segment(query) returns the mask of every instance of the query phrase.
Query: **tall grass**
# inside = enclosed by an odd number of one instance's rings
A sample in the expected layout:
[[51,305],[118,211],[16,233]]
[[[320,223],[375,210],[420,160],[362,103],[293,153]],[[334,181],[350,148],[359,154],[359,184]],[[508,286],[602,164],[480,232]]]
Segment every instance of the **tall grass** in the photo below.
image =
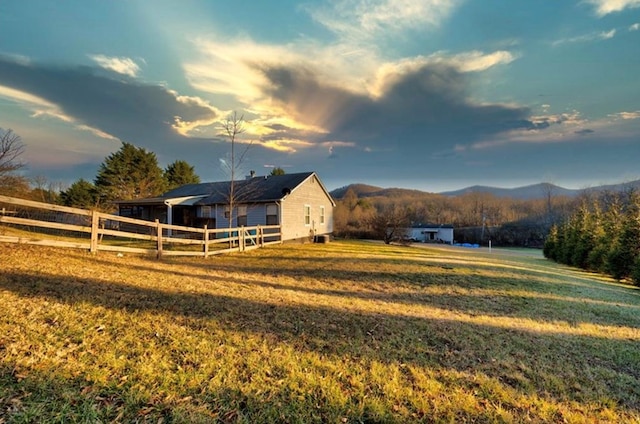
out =
[[391,246],[362,242],[338,242],[328,244],[275,246],[248,253],[205,259],[185,258],[154,259],[101,253],[94,257],[81,251],[9,245],[0,245],[0,422],[301,422],[640,422],[640,291],[546,261],[539,255]]

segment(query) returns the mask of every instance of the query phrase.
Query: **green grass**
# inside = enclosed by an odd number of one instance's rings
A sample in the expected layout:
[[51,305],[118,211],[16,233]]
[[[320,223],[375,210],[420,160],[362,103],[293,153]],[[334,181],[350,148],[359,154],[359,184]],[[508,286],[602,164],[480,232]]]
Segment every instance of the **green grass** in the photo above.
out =
[[273,246],[248,253],[214,257],[209,259],[168,257],[162,261],[143,257],[103,253],[93,256],[83,251],[0,244],[0,423],[43,422],[300,422],[640,422],[640,290],[549,262],[536,253],[394,246],[363,242],[336,242],[327,244]]

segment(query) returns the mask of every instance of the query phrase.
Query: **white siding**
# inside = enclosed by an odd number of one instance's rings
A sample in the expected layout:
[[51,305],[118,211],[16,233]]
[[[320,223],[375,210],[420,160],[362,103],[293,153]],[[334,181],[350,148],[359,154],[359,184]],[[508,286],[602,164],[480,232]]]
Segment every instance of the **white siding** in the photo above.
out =
[[[298,239],[308,237],[312,234],[328,234],[333,232],[333,205],[329,197],[315,175],[312,176],[292,191],[282,202],[282,212],[283,240]],[[310,225],[305,225],[305,205],[310,206]],[[324,206],[324,224],[320,223],[321,207]]]

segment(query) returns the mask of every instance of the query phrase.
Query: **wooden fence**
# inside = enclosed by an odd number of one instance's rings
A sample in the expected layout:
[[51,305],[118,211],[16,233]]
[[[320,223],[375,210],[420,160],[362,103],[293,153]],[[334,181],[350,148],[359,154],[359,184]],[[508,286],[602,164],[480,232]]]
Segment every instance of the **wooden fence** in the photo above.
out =
[[0,242],[28,244],[86,249],[93,253],[101,250],[106,251],[147,254],[154,254],[159,258],[166,255],[207,256],[231,252],[242,252],[272,244],[281,243],[281,235],[280,226],[261,226],[218,229],[198,228],[166,224],[118,216],[97,211],[74,208],[9,197],[0,195]]

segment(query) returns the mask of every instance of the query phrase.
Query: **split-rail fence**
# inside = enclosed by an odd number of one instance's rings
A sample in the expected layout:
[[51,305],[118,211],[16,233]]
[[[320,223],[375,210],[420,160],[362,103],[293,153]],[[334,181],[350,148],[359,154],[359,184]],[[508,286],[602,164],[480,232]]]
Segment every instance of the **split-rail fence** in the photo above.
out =
[[91,252],[106,251],[155,255],[159,258],[166,255],[206,256],[232,252],[241,252],[282,242],[280,226],[275,225],[217,229],[201,228],[164,224],[157,220],[153,222],[110,214],[94,210],[88,210],[44,203],[0,195],[0,242],[30,244],[48,246],[85,249]]

